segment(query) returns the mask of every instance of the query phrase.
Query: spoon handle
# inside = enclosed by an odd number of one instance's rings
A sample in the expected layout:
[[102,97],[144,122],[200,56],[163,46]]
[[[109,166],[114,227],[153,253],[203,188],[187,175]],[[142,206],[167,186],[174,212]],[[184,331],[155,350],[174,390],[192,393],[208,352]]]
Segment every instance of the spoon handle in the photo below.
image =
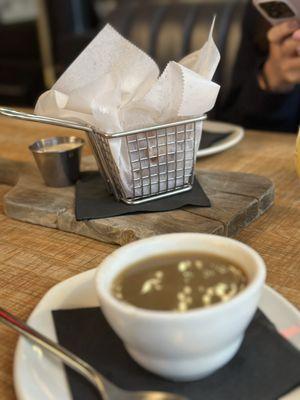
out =
[[35,330],[19,319],[11,314],[1,307],[0,308],[0,322],[13,329],[29,340],[58,358],[67,365],[77,372],[82,375],[98,388],[104,400],[108,399],[106,390],[104,384],[110,385],[110,383],[96,371],[93,367],[60,345],[54,342]]

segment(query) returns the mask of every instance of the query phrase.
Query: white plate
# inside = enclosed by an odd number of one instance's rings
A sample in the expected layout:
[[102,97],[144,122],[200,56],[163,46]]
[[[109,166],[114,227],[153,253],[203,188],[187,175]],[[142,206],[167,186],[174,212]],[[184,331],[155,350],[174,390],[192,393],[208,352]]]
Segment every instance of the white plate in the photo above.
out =
[[202,129],[209,131],[213,133],[218,133],[233,132],[229,136],[219,141],[208,148],[197,151],[197,157],[203,157],[219,153],[224,151],[236,145],[243,139],[244,135],[244,129],[239,126],[227,123],[212,121],[205,121]]
[[[21,338],[18,343],[15,355],[14,366],[14,379],[17,396],[19,400],[71,400],[69,390],[61,363],[44,355],[40,349]],[[51,310],[58,309],[66,309],[97,306],[98,302],[94,285],[94,279],[95,269],[80,274],[60,283],[49,290],[36,307],[28,320],[29,324],[52,339],[56,340],[53,321],[52,322]],[[269,287],[265,286],[260,304],[260,308],[276,326],[278,330],[282,330],[289,331],[291,327],[296,327],[300,328],[300,314],[296,308],[275,291]],[[300,349],[300,335],[299,332],[289,339],[296,347]]]

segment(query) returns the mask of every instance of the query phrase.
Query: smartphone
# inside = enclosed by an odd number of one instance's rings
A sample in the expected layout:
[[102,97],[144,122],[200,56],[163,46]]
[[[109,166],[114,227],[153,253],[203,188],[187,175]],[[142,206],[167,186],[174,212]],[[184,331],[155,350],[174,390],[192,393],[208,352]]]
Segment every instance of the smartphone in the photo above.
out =
[[289,19],[300,19],[300,0],[253,0],[253,4],[264,17],[273,25],[283,22]]

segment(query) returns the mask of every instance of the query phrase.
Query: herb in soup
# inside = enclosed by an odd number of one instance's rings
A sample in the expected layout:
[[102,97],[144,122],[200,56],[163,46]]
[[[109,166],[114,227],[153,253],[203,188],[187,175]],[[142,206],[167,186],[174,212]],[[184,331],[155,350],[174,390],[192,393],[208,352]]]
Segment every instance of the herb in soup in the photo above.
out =
[[186,253],[188,254],[173,254],[165,256],[158,256],[141,261],[129,267],[116,277],[112,286],[112,292],[115,297],[120,300],[140,308],[151,310],[183,312],[198,308],[208,307],[216,303],[227,302],[244,289],[247,284],[247,277],[242,268],[229,260],[214,255],[194,253],[196,254]]

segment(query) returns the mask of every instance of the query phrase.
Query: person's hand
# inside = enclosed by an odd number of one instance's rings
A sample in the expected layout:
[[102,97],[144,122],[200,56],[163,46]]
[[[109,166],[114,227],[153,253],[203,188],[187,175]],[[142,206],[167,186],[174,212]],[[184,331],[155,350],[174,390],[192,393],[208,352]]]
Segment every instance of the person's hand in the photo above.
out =
[[275,26],[269,30],[268,35],[270,46],[269,56],[263,68],[263,76],[259,76],[259,83],[262,89],[282,93],[292,91],[296,84],[300,84],[300,22],[293,20]]

